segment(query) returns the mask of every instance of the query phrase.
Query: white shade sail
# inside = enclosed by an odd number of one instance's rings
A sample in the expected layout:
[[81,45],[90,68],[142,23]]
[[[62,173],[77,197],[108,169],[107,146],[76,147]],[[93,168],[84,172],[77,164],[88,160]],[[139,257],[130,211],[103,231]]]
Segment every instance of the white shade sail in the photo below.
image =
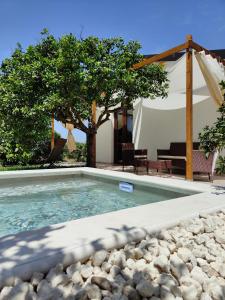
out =
[[[193,104],[196,104],[200,102],[210,98],[211,94],[217,104],[221,104],[222,94],[219,85],[219,83],[222,79],[225,80],[225,73],[224,66],[218,63],[216,59],[210,58],[203,53],[198,53],[200,54],[193,55]],[[155,100],[147,99],[140,99],[140,98],[136,101],[134,106],[140,103],[141,100],[143,106],[150,109],[163,110],[171,110],[182,109],[186,107],[186,53],[180,59],[174,62],[165,63],[165,67],[168,74],[169,86],[168,97],[164,99],[158,96]],[[202,72],[203,66],[204,64],[204,72]]]
[[222,93],[221,88],[219,84],[222,80],[225,80],[225,69],[223,64],[218,62],[217,59],[214,58],[210,55],[206,55],[204,51],[200,52],[195,52],[195,55],[198,62],[201,70],[206,82],[207,86],[212,97],[218,105],[222,104],[224,100],[224,97]]

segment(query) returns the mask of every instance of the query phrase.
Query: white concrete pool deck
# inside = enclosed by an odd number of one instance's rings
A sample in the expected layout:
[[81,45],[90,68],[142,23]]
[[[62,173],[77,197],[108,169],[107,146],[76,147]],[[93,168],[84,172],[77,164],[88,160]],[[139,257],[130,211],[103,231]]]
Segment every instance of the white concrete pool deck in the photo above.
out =
[[129,241],[143,238],[147,232],[153,232],[163,228],[172,226],[185,219],[197,217],[202,212],[212,212],[225,208],[225,187],[214,187],[210,184],[172,179],[146,176],[139,176],[134,174],[104,170],[85,168],[75,168],[73,169],[57,169],[45,170],[13,171],[0,173],[0,183],[2,179],[24,178],[61,175],[78,174],[91,175],[143,184],[175,190],[179,189],[187,191],[195,191],[200,193],[194,195],[136,207],[67,222],[0,238],[0,286],[6,283],[11,283],[14,277],[18,276],[25,280],[29,278],[36,271],[46,272],[51,267],[60,262],[66,265],[70,264],[78,260],[84,259],[100,248],[110,248],[122,246]]

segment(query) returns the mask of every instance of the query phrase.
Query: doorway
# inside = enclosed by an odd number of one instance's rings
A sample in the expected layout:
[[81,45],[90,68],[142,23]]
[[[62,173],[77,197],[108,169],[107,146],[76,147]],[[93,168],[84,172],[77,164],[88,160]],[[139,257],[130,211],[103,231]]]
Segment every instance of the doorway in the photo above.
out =
[[121,163],[122,159],[122,143],[132,143],[133,122],[133,111],[131,110],[124,109],[120,109],[114,113],[114,163]]

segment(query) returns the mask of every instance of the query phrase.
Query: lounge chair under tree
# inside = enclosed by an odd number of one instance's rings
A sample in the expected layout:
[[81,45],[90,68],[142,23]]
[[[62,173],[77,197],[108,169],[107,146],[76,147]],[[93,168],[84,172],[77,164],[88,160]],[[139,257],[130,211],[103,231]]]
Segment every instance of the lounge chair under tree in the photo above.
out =
[[67,139],[60,138],[56,140],[54,146],[49,155],[47,159],[42,166],[45,164],[49,164],[49,167],[54,165],[55,162],[59,159],[61,154],[62,154],[64,147],[67,141]]

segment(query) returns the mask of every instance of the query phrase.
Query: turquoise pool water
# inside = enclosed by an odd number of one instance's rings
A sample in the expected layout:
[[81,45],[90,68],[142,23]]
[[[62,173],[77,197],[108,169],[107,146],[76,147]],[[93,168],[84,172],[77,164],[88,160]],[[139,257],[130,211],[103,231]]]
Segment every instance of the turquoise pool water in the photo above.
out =
[[16,180],[0,185],[0,236],[17,233],[23,231],[76,219],[132,207],[166,200],[179,197],[186,196],[187,194],[148,187],[138,186],[134,186],[134,193],[129,193],[120,191],[118,186],[119,182],[108,182],[86,177],[64,177],[58,178],[47,178],[24,181]]

